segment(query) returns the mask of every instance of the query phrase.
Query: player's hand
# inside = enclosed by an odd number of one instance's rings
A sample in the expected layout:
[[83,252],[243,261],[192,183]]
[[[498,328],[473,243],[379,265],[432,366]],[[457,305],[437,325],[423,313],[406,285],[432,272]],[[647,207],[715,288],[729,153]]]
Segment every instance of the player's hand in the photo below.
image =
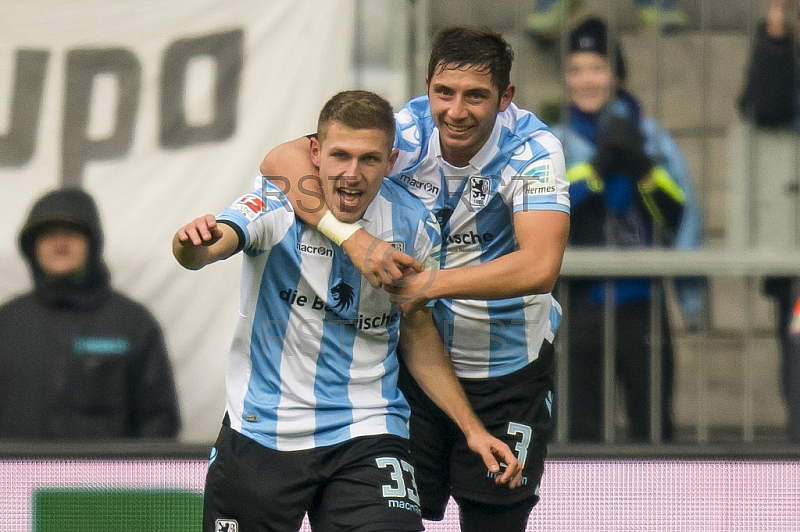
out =
[[208,246],[218,241],[223,235],[222,229],[218,227],[215,216],[210,213],[195,219],[178,230],[176,236],[179,243],[183,246]]
[[467,437],[467,443],[471,450],[480,455],[489,471],[498,474],[495,478],[495,484],[505,484],[511,489],[521,486],[522,470],[522,465],[511,450],[505,443],[483,430]]
[[373,236],[364,230],[360,229],[343,242],[341,246],[356,267],[373,287],[380,287],[391,285],[393,281],[400,280],[415,272],[423,271],[423,265],[412,257],[394,248],[388,243]]
[[389,285],[384,285],[383,289],[390,294],[390,300],[395,303],[404,315],[407,315],[422,309],[427,305],[431,298],[428,294],[428,290],[431,286],[439,270],[424,270],[420,272],[413,271],[404,278],[396,281]]

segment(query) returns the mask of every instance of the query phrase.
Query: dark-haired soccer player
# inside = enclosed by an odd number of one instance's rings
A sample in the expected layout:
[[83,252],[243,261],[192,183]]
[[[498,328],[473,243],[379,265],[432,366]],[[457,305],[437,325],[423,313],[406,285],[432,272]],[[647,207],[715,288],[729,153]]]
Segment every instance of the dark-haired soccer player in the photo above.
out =
[[[213,449],[204,498],[204,530],[210,532],[236,524],[239,530],[296,531],[307,512],[314,531],[363,530],[385,531],[422,530],[420,500],[408,444],[409,406],[397,386],[398,373],[397,346],[402,344],[407,366],[419,383],[462,429],[471,447],[503,482],[519,483],[520,467],[509,447],[489,434],[471,411],[427,309],[403,318],[387,293],[368,284],[344,253],[314,228],[296,219],[279,188],[264,180],[262,189],[243,196],[219,216],[203,215],[178,230],[173,241],[173,253],[181,265],[194,270],[243,250],[244,256],[240,318],[229,361],[226,409],[223,426]],[[312,160],[329,179],[324,183],[325,202],[337,224],[357,222],[426,264],[435,264],[440,244],[438,224],[418,199],[384,178],[398,155],[393,149],[394,119],[389,103],[367,91],[348,91],[335,95],[321,110],[316,137],[311,140]],[[497,459],[512,466],[501,473]]]
[[[369,281],[412,299],[400,305],[408,313],[434,299],[434,320],[473,408],[490,432],[512,446],[524,468],[521,488],[511,491],[496,484],[482,463],[463,451],[465,442],[441,411],[420,393],[412,379],[401,377],[401,386],[412,407],[410,434],[425,519],[441,519],[450,495],[459,503],[462,531],[524,531],[531,510],[538,500],[538,489],[552,426],[554,352],[552,343],[561,318],[560,307],[551,294],[558,275],[569,230],[569,200],[561,143],[536,116],[513,105],[514,85],[509,81],[513,52],[501,35],[483,28],[455,27],[443,29],[433,42],[427,77],[427,95],[411,100],[397,115],[396,147],[401,151],[389,178],[422,200],[436,216],[442,229],[442,270],[421,272],[413,281],[407,276],[414,262],[395,251],[382,249],[357,223],[345,229],[327,226],[325,210],[302,208],[312,203],[297,182],[315,169],[308,161],[308,139],[297,139],[269,152],[260,169],[265,176],[283,176],[298,216],[319,227],[345,250]],[[404,288],[391,288],[392,279],[404,278]]]

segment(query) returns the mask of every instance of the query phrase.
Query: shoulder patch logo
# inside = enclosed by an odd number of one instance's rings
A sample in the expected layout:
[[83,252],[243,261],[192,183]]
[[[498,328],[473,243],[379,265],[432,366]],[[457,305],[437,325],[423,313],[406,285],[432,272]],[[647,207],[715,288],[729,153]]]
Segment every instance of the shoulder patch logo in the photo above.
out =
[[523,180],[524,190],[525,195],[545,193],[552,193],[556,191],[556,180],[552,162],[549,159],[532,162],[520,173]]
[[470,177],[469,182],[469,201],[471,206],[476,207],[485,207],[488,202],[491,186],[490,179],[483,177]]
[[237,200],[231,208],[231,209],[247,218],[248,221],[254,221],[261,213],[266,211],[266,206],[263,200],[260,196],[251,193],[243,196]]

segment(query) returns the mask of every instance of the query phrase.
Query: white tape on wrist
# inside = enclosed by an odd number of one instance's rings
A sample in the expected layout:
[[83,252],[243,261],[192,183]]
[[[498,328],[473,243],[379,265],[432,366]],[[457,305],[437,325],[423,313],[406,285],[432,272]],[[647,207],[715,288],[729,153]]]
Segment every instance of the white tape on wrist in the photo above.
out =
[[336,244],[340,245],[362,227],[357,223],[346,223],[339,221],[329,210],[318,223],[317,228],[320,232]]

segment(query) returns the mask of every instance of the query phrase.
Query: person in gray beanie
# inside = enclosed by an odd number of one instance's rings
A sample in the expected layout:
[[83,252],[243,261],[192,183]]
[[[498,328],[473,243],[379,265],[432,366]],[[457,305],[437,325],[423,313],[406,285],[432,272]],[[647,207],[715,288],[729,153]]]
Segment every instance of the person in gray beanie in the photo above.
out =
[[103,236],[98,210],[92,197],[82,190],[65,188],[47,193],[34,204],[19,236],[19,246],[33,277],[34,289],[0,306],[0,439],[48,440],[94,440],[128,438],[175,438],[180,428],[180,416],[172,371],[162,331],[157,321],[145,307],[114,290],[102,256]]

